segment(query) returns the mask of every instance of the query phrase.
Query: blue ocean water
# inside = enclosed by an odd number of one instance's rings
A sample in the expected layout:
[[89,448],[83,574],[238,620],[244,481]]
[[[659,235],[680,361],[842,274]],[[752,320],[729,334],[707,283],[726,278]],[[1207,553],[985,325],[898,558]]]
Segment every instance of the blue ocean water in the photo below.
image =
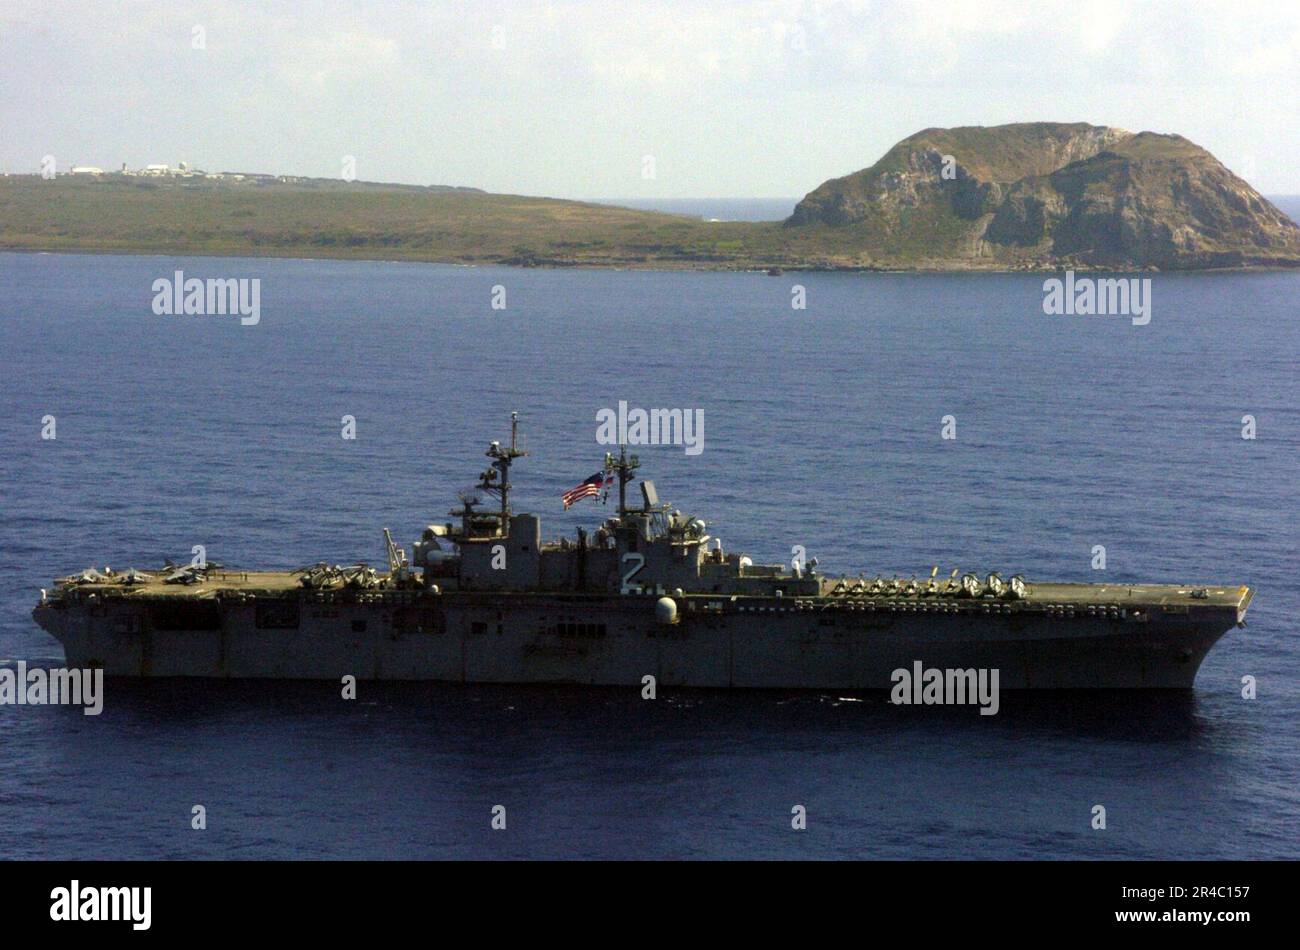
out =
[[[1044,316],[1041,276],[691,273],[495,269],[377,262],[5,254],[0,259],[0,660],[59,663],[60,650],[29,618],[39,586],[86,565],[151,567],[205,545],[209,559],[253,569],[383,558],[382,526],[407,544],[428,521],[442,521],[518,408],[530,456],[515,471],[517,506],[542,513],[547,536],[594,524],[606,513],[589,502],[563,513],[558,496],[599,465],[595,412],[618,404],[704,409],[705,451],[649,446],[639,452],[662,497],[707,520],[728,547],[774,563],[800,543],[828,570],[924,576],[932,565],[1068,580],[1249,583],[1259,589],[1248,622],[1210,653],[1191,696],[1003,696],[1001,712],[889,706],[884,697],[672,692],[646,703],[633,691],[364,684],[351,704],[330,684],[112,683],[102,717],[64,708],[0,706],[0,857],[1239,857],[1296,857],[1300,815],[1297,504],[1299,273],[1153,275],[1153,318]],[[261,319],[154,316],[151,284],[180,268],[188,276],[261,278]],[[190,830],[192,805],[207,807],[208,830]],[[507,830],[489,830],[494,804],[507,805]],[[790,830],[792,806],[807,807],[808,830]],[[1090,829],[1093,805],[1107,807],[1107,830]],[[792,284],[806,287],[807,310],[791,309]],[[342,416],[356,417],[356,441],[340,438]],[[1095,544],[1107,549],[1106,572],[1090,568]],[[940,439],[943,416],[956,417],[957,439]],[[57,439],[41,439],[43,416],[56,416]],[[1245,675],[1258,679],[1258,699],[1241,698]],[[1246,414],[1256,417],[1258,438],[1241,438]],[[506,310],[490,308],[495,286],[505,288]]]

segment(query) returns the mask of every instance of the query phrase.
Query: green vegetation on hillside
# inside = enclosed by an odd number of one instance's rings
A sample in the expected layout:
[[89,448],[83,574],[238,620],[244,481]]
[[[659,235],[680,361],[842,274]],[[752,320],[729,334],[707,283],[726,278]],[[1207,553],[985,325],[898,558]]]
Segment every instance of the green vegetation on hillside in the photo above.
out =
[[756,230],[774,232],[777,227],[751,229],[705,223],[685,217],[540,198],[339,182],[323,187],[280,183],[236,186],[107,176],[98,179],[63,177],[49,181],[32,176],[0,177],[0,247],[57,250],[128,251],[411,259],[472,263],[500,262],[639,263],[653,260],[688,261],[716,258],[719,240],[733,241]]

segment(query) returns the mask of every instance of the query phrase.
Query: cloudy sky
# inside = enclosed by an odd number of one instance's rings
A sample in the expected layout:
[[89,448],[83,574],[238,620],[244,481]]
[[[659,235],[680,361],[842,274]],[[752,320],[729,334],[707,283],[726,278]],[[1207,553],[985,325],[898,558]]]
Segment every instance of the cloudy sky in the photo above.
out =
[[[351,155],[360,179],[478,186],[493,191],[572,197],[790,197],[873,162],[896,140],[925,127],[1045,120],[1080,121],[1183,134],[1207,148],[1267,194],[1300,194],[1296,92],[1300,87],[1300,5],[1293,0],[1165,3],[1120,0],[900,2],[618,2],[332,2],[4,0],[0,3],[0,170],[34,172],[48,153],[64,168],[73,163],[113,166],[185,161],[202,168],[336,176]],[[645,156],[654,156],[654,178],[644,177]]]

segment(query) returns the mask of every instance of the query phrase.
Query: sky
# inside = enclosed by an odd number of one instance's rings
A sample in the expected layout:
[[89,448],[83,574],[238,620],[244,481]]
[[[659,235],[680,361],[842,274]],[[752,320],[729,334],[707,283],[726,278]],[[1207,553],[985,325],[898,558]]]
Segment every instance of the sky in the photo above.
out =
[[1167,3],[1132,0],[817,2],[766,0],[727,2],[440,2],[299,0],[295,2],[0,0],[0,172],[36,172],[48,154],[58,167],[185,162],[203,169],[340,177],[349,163],[363,180],[474,186],[491,191],[570,198],[800,197],[824,181],[870,165],[898,140],[925,127],[1071,120],[1181,134],[1200,144],[1265,194],[1299,194],[1300,3],[1293,0]]

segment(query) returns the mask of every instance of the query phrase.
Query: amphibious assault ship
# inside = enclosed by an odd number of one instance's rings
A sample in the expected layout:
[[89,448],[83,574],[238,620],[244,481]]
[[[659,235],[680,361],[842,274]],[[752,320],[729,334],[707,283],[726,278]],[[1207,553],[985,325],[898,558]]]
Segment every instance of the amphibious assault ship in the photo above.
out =
[[[384,529],[388,568],[321,563],[283,572],[238,571],[205,561],[150,571],[87,570],[58,580],[32,612],[36,621],[63,644],[68,666],[102,668],[109,676],[427,680],[473,683],[556,683],[640,686],[648,674],[663,686],[849,690],[889,689],[894,671],[922,663],[931,669],[998,669],[1001,688],[1191,688],[1202,660],[1217,640],[1242,620],[1254,593],[1246,586],[1039,583],[992,573],[939,576],[937,567],[922,581],[820,574],[815,561],[763,566],[724,548],[703,520],[662,504],[652,481],[637,478],[637,456],[607,454],[597,482],[608,493],[617,479],[617,513],[592,532],[544,543],[539,517],[510,508],[512,464],[522,456],[513,417],[510,444],[491,443],[475,492],[462,493],[452,521],[427,526],[408,556]],[[635,479],[640,498],[629,505],[628,488]]]

